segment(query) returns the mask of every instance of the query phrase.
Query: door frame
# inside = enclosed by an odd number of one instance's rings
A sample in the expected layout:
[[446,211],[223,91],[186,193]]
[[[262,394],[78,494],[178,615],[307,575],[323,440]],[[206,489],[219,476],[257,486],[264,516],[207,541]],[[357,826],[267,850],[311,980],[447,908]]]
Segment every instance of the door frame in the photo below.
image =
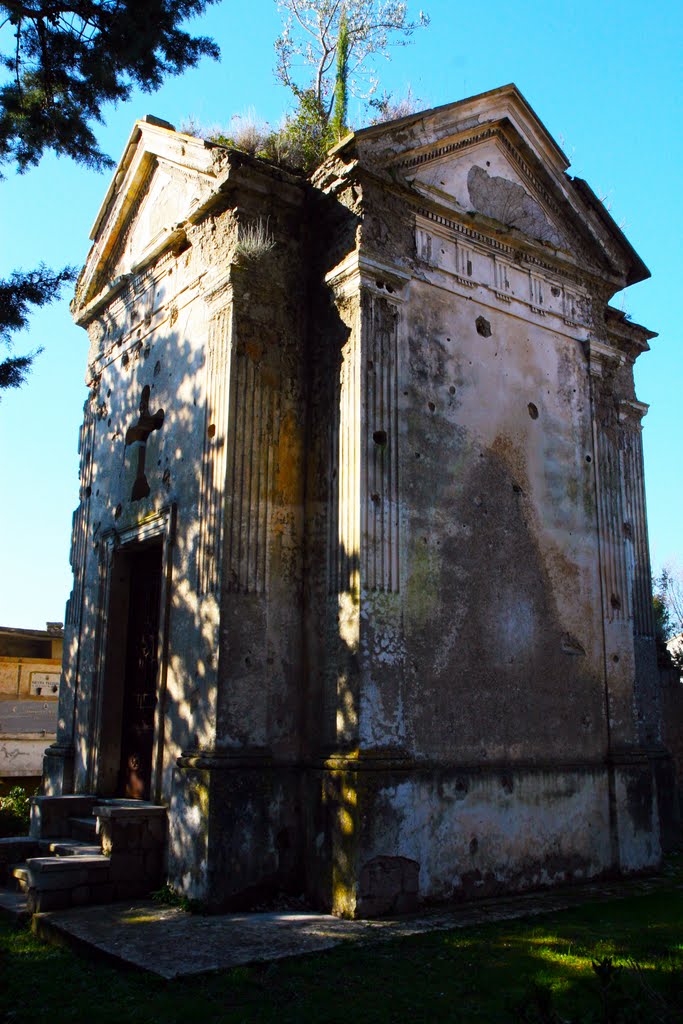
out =
[[108,734],[105,719],[118,704],[119,724],[123,699],[123,680],[116,676],[116,660],[120,655],[121,641],[127,631],[127,615],[120,614],[113,622],[111,605],[115,584],[113,576],[117,560],[121,555],[134,554],[136,549],[154,544],[161,545],[161,583],[159,611],[157,701],[155,710],[150,787],[150,800],[158,804],[161,800],[166,713],[172,558],[176,524],[176,505],[172,504],[157,511],[139,523],[120,529],[113,528],[102,535],[99,545],[99,583],[95,653],[95,670],[93,674],[93,710],[89,740],[88,791],[104,796],[114,796],[112,778],[118,776],[121,738],[115,715],[108,732],[119,734],[112,753],[105,743]]

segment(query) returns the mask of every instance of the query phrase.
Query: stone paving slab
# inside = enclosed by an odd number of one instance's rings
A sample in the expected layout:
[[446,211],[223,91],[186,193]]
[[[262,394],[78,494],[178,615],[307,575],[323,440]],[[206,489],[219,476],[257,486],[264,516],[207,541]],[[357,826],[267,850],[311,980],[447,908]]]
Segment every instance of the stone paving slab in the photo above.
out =
[[660,877],[607,884],[593,884],[474,903],[397,918],[381,918],[368,921],[349,921],[322,914],[290,910],[203,916],[190,914],[177,908],[163,907],[148,900],[35,914],[33,924],[36,933],[47,940],[68,941],[80,948],[85,947],[113,959],[170,979],[327,950],[345,941],[378,942],[433,931],[453,929],[563,910],[586,902],[608,901],[673,886],[671,879]]
[[0,915],[8,920],[15,925],[20,925],[30,920],[31,915],[27,907],[27,898],[25,893],[13,891],[5,888],[0,888]]

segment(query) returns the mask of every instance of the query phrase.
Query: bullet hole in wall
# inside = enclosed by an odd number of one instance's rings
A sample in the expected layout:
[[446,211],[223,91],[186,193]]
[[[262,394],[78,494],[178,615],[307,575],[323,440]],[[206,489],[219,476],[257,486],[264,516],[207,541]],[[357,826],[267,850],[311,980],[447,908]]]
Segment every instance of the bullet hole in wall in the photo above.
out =
[[379,504],[380,500],[380,496],[379,493],[375,492],[371,494],[371,499],[374,504]]
[[449,393],[452,395],[454,395],[456,391],[456,390],[455,386],[451,385],[449,388]]
[[616,610],[621,610],[621,600],[619,596],[613,593],[612,594],[610,599],[611,607]]
[[617,663],[621,660],[620,659],[618,654],[614,654],[612,658],[612,662]]
[[428,402],[428,407],[431,413],[435,411],[435,403],[431,401]]
[[531,401],[528,405],[528,412],[530,417],[534,420],[538,419],[539,413],[537,406],[533,403]]
[[207,432],[209,438],[213,438],[215,436],[216,432],[216,428],[215,424],[211,423],[208,427]]
[[509,794],[513,791],[514,787],[514,783],[512,775],[508,773],[503,773],[501,776],[501,785],[504,791]]
[[468,793],[469,789],[469,781],[463,777],[459,777],[456,782],[455,787],[455,793],[458,798],[462,798]]
[[585,458],[586,463],[590,463],[592,462],[592,458],[590,455],[586,455]]
[[633,530],[631,524],[628,522],[623,522],[623,530],[624,536],[628,539],[633,539]]
[[490,322],[482,316],[478,316],[475,322],[477,332],[480,336],[488,338],[492,335],[492,330]]
[[386,431],[382,430],[377,430],[373,432],[373,440],[376,445],[381,446],[386,446],[387,442],[387,435]]

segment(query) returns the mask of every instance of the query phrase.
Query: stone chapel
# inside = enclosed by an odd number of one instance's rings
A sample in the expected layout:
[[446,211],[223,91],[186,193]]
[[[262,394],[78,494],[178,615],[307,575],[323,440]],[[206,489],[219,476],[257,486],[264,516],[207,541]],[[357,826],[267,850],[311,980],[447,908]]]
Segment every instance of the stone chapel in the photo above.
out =
[[515,86],[509,86],[347,135],[310,179],[234,150],[186,135],[152,116],[137,122],[97,217],[72,310],[89,336],[87,398],[80,440],[80,497],[72,528],[73,591],[68,604],[57,741],[45,754],[44,793],[162,805],[168,817],[164,875],[177,890],[216,907],[245,907],[268,892],[305,892],[312,905],[351,917],[401,912],[425,903],[652,868],[660,860],[663,828],[672,815],[672,760],[661,739],[641,443],[642,404],[634,392],[633,365],[654,335],[608,304],[615,293],[650,273],[586,182],[567,173],[568,160]]

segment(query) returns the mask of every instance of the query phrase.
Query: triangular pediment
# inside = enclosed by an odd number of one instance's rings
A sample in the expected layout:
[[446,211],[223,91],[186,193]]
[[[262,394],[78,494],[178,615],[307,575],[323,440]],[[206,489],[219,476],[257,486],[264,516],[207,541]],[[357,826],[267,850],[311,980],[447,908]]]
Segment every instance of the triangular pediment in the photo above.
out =
[[649,276],[649,272],[601,203],[585,183],[567,174],[568,160],[516,87],[511,85],[472,98],[359,131],[336,146],[336,153],[355,150],[360,163],[375,169],[389,181],[406,185],[437,216],[461,218],[474,228],[542,249],[545,257],[554,253],[621,287]]
[[421,162],[414,168],[406,167],[406,179],[425,195],[465,213],[480,215],[519,232],[528,238],[561,250],[572,251],[576,246],[573,236],[574,230],[551,204],[542,186],[528,177],[503,144],[504,136],[495,134],[468,147],[462,147],[455,157],[449,153]]
[[77,286],[76,309],[82,309],[95,301],[119,281],[149,263],[158,253],[181,243],[184,236],[183,226],[215,191],[219,154],[201,140],[174,131],[172,127],[148,120],[137,122],[96,219],[90,236],[93,243]]

